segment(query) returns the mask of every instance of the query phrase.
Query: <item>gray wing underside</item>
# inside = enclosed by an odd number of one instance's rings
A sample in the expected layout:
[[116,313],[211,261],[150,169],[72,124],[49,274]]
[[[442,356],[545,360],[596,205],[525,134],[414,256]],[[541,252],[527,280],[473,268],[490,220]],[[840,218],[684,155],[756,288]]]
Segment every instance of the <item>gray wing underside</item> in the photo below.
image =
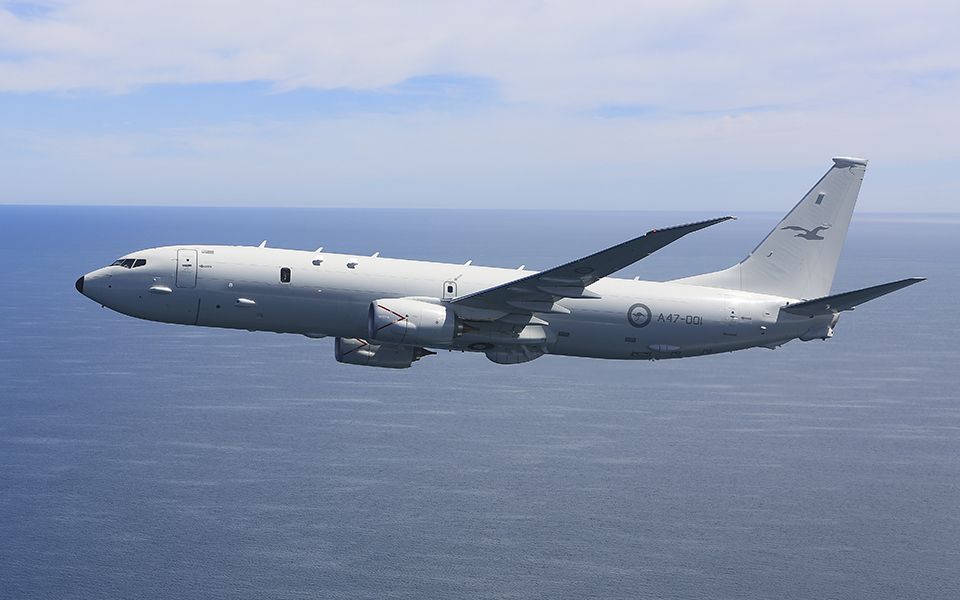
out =
[[555,303],[562,298],[597,298],[596,294],[586,288],[597,281],[638,261],[689,233],[735,218],[728,216],[668,228],[652,230],[644,235],[580,259],[500,285],[452,299],[448,302],[456,307],[511,313],[529,314],[536,313],[566,313],[570,311]]

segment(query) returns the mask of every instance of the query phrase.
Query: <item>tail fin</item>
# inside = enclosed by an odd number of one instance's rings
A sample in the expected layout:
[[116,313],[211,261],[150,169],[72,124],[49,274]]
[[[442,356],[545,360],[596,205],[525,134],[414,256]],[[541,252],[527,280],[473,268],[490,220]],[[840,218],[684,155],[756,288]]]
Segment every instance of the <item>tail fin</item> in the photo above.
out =
[[722,271],[675,280],[678,283],[747,291],[801,299],[820,298],[829,294],[832,283],[867,163],[864,159],[842,157],[833,159],[835,164],[763,241],[740,263]]

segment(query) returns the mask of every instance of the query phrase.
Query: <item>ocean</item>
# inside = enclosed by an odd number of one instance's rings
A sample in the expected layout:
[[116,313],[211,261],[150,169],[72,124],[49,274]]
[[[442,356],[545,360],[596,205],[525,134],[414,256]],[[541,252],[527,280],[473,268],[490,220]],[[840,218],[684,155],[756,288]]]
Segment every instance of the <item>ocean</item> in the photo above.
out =
[[[930,279],[842,314],[834,339],[681,360],[622,362],[547,356],[523,365],[497,366],[478,354],[440,353],[401,371],[338,364],[330,340],[141,322],[100,307],[73,289],[76,278],[139,248],[186,243],[267,245],[508,267],[549,268],[657,228],[724,214],[648,212],[62,207],[0,206],[0,311],[0,598],[262,599],[269,598],[767,599],[958,598],[960,589],[960,215],[855,215],[833,287],[835,293],[913,276]],[[783,214],[754,213],[688,236],[619,274],[662,281],[726,267],[747,255]]]

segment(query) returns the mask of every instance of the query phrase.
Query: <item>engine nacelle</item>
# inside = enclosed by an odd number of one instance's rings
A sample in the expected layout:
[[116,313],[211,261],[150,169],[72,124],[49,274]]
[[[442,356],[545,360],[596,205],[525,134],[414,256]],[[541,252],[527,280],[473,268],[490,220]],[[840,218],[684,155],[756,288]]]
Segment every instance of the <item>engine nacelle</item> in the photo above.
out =
[[335,357],[338,362],[358,365],[400,369],[409,367],[424,355],[436,354],[423,348],[408,346],[398,346],[387,344],[372,344],[364,340],[356,338],[343,338],[337,337],[335,341]]
[[382,343],[412,345],[446,343],[461,335],[463,331],[463,323],[448,307],[410,298],[380,299],[371,303],[368,315],[368,335],[370,340]]

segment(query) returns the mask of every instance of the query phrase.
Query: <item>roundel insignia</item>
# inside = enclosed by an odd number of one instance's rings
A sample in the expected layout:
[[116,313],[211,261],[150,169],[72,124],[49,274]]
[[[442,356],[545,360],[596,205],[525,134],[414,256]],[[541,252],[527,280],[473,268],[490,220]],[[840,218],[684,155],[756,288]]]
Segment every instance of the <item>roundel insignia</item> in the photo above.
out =
[[636,303],[629,308],[627,314],[628,320],[633,327],[642,328],[648,325],[651,321],[651,310],[644,304],[640,303]]
[[468,345],[468,349],[472,350],[481,351],[486,351],[490,350],[494,348],[494,344],[486,343],[479,342],[477,343],[473,343]]
[[576,273],[582,275],[593,273],[596,269],[589,267],[581,267],[574,269],[575,274]]

